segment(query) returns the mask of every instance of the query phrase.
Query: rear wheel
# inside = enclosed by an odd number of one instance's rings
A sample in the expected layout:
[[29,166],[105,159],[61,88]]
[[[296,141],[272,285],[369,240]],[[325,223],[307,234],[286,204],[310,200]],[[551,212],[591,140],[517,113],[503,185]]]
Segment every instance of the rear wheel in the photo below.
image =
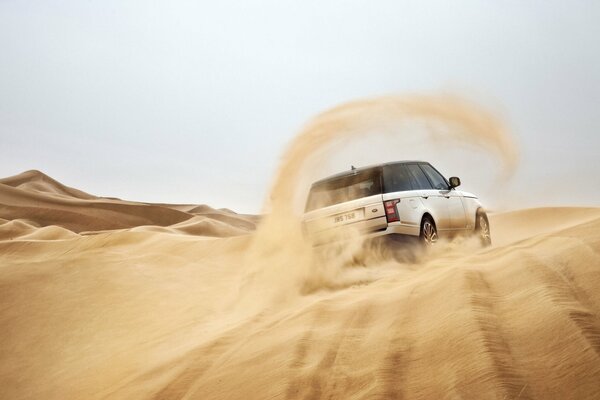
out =
[[425,216],[422,221],[421,225],[420,236],[421,243],[427,246],[431,246],[435,244],[438,240],[438,235],[436,227],[431,217]]
[[482,246],[487,247],[491,245],[491,235],[488,217],[484,211],[478,211],[476,218],[476,227],[475,231],[480,240]]

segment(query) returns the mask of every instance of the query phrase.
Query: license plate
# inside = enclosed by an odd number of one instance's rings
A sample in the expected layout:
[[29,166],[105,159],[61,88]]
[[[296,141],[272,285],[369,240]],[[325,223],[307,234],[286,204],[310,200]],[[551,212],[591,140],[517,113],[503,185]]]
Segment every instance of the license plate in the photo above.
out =
[[354,212],[350,212],[342,214],[336,215],[333,220],[334,224],[339,224],[349,222],[360,219],[362,216],[360,212],[358,211],[352,211]]

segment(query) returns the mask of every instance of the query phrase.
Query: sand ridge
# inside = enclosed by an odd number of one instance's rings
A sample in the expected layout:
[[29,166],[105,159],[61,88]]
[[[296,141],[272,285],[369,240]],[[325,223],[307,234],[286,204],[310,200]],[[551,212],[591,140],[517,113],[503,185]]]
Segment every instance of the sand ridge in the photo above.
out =
[[62,184],[39,171],[31,170],[18,175],[0,180],[0,218],[7,220],[26,220],[39,227],[50,226],[58,226],[76,233],[131,228],[143,226],[153,226],[166,227],[179,225],[173,229],[179,229],[183,226],[191,233],[208,236],[228,236],[236,234],[243,234],[255,229],[257,217],[237,214],[231,211],[214,209],[205,205],[187,205],[157,204],[126,201],[114,198],[106,198],[94,196]]

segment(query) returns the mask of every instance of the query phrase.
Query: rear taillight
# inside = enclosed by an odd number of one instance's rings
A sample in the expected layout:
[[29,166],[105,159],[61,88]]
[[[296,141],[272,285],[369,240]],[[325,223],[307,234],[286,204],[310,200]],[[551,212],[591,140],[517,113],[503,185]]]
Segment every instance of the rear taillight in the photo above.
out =
[[385,212],[386,214],[387,222],[395,222],[400,220],[398,212],[396,205],[400,202],[400,199],[396,199],[392,200],[389,200],[384,202]]

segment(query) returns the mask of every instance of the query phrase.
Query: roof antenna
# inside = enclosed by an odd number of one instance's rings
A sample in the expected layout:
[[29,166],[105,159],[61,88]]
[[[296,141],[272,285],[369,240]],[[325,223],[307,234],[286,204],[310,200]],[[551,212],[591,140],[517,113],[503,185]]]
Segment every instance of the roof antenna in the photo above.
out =
[[353,171],[356,170],[356,166],[355,168],[352,164],[351,166],[351,170]]

